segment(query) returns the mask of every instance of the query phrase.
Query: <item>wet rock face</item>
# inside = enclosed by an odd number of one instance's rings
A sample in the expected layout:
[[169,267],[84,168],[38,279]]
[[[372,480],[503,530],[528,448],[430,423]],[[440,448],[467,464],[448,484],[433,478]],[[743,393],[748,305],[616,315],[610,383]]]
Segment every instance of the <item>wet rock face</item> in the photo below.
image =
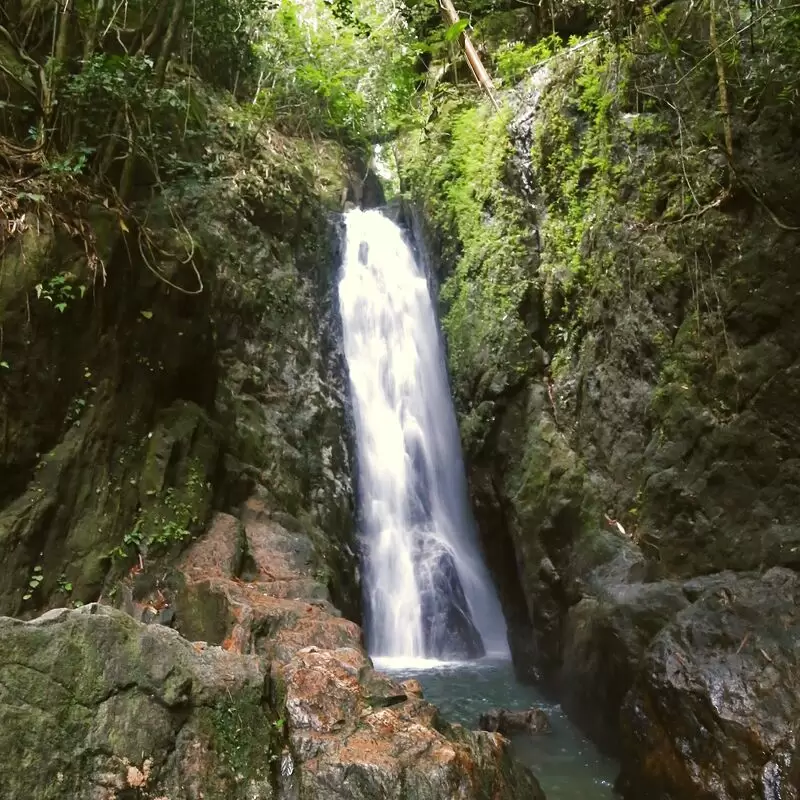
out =
[[653,640],[622,710],[622,787],[630,797],[677,798],[684,800],[732,800],[759,798],[766,800],[795,800],[800,794],[797,766],[798,726],[800,711],[800,576],[791,571],[775,567],[762,577],[732,578],[710,589],[686,609]]
[[551,732],[550,722],[545,712],[537,708],[527,710],[515,711],[503,709],[492,709],[482,714],[479,720],[479,729],[487,731],[498,732],[505,736],[517,733],[539,734]]
[[616,753],[619,746],[619,709],[632,683],[640,662],[651,639],[680,611],[688,606],[689,602],[679,583],[664,581],[648,584],[619,584],[606,587],[595,597],[583,599],[569,609],[563,637],[562,665],[559,675],[559,686],[563,705],[568,714],[584,728],[606,752]]
[[[423,593],[421,613],[425,637],[425,652],[433,658],[457,660],[479,658],[485,655],[484,644],[471,616],[464,592],[452,557],[448,551],[433,557],[433,563],[425,566],[435,574],[431,591]],[[424,562],[427,556],[421,553],[420,560]]]

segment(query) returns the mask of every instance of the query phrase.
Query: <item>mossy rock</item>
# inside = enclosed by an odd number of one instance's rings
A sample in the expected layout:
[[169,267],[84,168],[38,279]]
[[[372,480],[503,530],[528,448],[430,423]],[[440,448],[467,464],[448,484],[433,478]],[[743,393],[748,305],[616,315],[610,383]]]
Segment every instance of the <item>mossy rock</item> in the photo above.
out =
[[[155,796],[183,797],[189,785],[210,798],[272,798],[269,771],[274,744],[264,665],[257,657],[235,656],[214,648],[197,648],[166,627],[141,625],[121,612],[92,604],[76,611],[58,609],[28,624],[0,617],[4,647],[0,659],[0,744],[8,759],[0,779],[0,795],[41,800],[72,800],[111,788],[121,797],[144,791]],[[248,723],[233,730],[213,723],[229,708],[237,710],[233,718]],[[247,767],[247,781],[239,772]]]

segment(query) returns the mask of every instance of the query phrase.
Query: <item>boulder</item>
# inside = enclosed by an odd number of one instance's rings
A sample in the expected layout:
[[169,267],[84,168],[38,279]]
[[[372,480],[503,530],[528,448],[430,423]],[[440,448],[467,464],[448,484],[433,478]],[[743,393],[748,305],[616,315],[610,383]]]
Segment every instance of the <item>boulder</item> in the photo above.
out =
[[718,580],[658,634],[649,647],[621,712],[622,766],[620,785],[627,796],[688,800],[796,800],[800,795],[797,751],[800,704],[800,575],[783,568],[773,568],[760,577],[730,575],[726,581]]
[[[185,637],[203,640],[243,659],[260,658],[270,676],[273,729],[280,734],[260,759],[275,765],[275,800],[354,800],[458,798],[462,800],[509,800],[513,797],[544,798],[533,775],[512,760],[504,738],[449,725],[439,718],[437,709],[423,700],[421,688],[414,679],[401,684],[374,670],[363,648],[361,628],[341,616],[319,576],[325,569],[312,534],[282,514],[273,512],[261,499],[249,498],[238,517],[217,513],[204,537],[194,542],[179,562],[180,588],[174,595],[157,587],[175,612],[176,626]],[[159,597],[139,597],[139,607],[157,606]]]
[[531,773],[511,758],[505,739],[497,734],[470,731],[443,721],[434,706],[404,691],[393,682],[373,671],[363,652],[349,648],[327,650],[311,647],[299,651],[281,671],[286,700],[286,716],[293,750],[300,766],[297,784],[286,782],[287,790],[302,786],[302,797],[330,800],[376,800],[383,797],[399,800],[439,800],[443,798],[502,800],[523,797],[532,800],[544,800],[544,795]]
[[479,720],[479,728],[484,731],[497,732],[505,736],[517,733],[542,734],[551,732],[550,722],[545,712],[538,708],[532,708],[527,710],[517,711],[502,709],[492,709],[482,714]]
[[28,623],[0,617],[0,746],[4,766],[0,773],[0,797],[45,800],[113,800],[124,797],[168,797],[172,800],[273,799],[270,760],[277,734],[269,704],[269,675],[261,658],[228,653],[219,648],[189,643],[175,631],[159,625],[144,626],[119,610],[93,604],[76,610],[56,609]]
[[474,623],[452,555],[448,551],[436,552],[438,546],[434,541],[423,544],[418,558],[420,562],[429,564],[431,578],[422,584],[421,599],[421,612],[425,643],[425,652],[431,657],[448,660],[476,659],[485,656],[485,648],[481,637]]
[[408,697],[412,697],[423,698],[423,688],[419,681],[412,678],[413,679],[408,679],[400,683],[400,688],[405,692]]
[[595,597],[587,597],[569,609],[563,636],[562,664],[559,679],[562,705],[567,713],[586,730],[605,751],[613,753],[618,749],[620,708],[649,642],[677,613],[689,605],[680,583],[662,581],[648,584],[621,584],[608,586]]

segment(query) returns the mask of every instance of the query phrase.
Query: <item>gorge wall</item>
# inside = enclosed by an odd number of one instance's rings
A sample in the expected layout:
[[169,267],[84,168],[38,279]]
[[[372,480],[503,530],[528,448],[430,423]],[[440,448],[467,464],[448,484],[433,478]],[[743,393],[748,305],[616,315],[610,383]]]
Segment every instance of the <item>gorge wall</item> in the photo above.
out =
[[[798,118],[795,103],[765,80],[747,47],[735,70],[720,77],[713,49],[701,49],[709,34],[709,13],[680,2],[656,21],[646,18],[615,39],[599,23],[581,22],[584,39],[533,54],[535,64],[499,93],[500,109],[444,91],[423,135],[405,138],[400,169],[412,201],[409,214],[440,267],[442,317],[476,517],[507,608],[517,671],[558,693],[568,711],[601,745],[623,757],[622,787],[633,797],[646,790],[658,797],[795,797],[799,787],[792,711],[768,712],[762,704],[770,685],[797,690],[797,658],[786,638],[797,622],[788,609],[798,561],[798,340]],[[787,605],[782,631],[763,631],[755,620],[769,613],[776,590]],[[728,108],[719,112],[720,80],[725,79]],[[492,22],[475,33],[492,42]]]

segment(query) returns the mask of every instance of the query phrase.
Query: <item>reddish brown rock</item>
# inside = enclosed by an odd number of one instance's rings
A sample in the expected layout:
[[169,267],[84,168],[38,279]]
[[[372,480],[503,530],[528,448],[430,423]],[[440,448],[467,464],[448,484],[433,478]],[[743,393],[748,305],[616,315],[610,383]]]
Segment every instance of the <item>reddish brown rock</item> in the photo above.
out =
[[409,679],[404,681],[400,684],[400,688],[405,692],[408,697],[423,698],[423,689],[419,681],[415,679]]
[[185,582],[176,599],[176,625],[185,636],[220,645],[230,652],[261,655],[272,661],[271,671],[285,743],[280,758],[281,786],[288,795],[323,800],[373,800],[398,797],[397,786],[403,786],[403,800],[439,800],[445,798],[500,800],[544,798],[533,776],[511,759],[502,736],[469,731],[440,721],[437,709],[423,700],[421,686],[413,679],[400,684],[373,669],[363,647],[360,627],[342,617],[332,604],[326,587],[315,577],[320,568],[311,536],[282,527],[258,499],[248,500],[239,519],[226,514],[216,514],[206,535],[191,546],[179,565]]
[[[189,638],[203,640],[237,652],[255,652],[280,661],[288,661],[294,652],[311,644],[326,648],[361,647],[361,630],[356,624],[342,618],[331,604],[327,588],[313,576],[313,551],[306,535],[290,532],[272,520],[260,500],[249,500],[243,515],[244,523],[227,514],[215,514],[206,535],[189,549],[179,567],[186,579],[186,586],[178,602],[177,628]],[[236,571],[244,561],[247,565],[243,578]],[[220,619],[226,620],[223,631],[220,627]]]

